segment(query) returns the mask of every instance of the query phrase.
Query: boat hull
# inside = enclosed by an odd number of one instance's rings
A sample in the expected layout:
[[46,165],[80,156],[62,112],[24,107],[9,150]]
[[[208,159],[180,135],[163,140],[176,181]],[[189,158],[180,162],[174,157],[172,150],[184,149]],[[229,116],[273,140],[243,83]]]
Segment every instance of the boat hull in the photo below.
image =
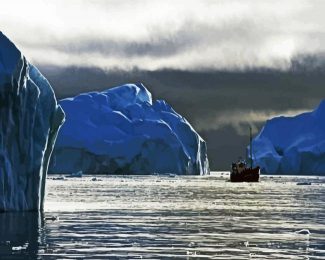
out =
[[230,177],[230,181],[233,182],[257,182],[259,181],[260,173],[260,168],[258,167],[254,168],[248,168],[244,169],[241,173],[231,172]]

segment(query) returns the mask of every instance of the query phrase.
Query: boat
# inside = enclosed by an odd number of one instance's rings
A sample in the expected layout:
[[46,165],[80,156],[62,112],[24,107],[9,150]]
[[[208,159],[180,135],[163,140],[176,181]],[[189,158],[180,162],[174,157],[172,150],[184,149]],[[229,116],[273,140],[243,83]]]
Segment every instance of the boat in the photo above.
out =
[[230,181],[233,182],[257,182],[259,181],[260,173],[260,167],[257,167],[259,166],[253,168],[251,167],[247,167],[247,166],[246,162],[240,161],[241,162],[234,163],[232,164],[232,168],[230,176]]
[[233,163],[232,164],[230,176],[230,181],[233,182],[257,182],[259,181],[260,173],[260,168],[259,166],[253,167],[253,163],[252,134],[252,130],[250,126],[250,159],[249,157],[250,162],[250,166],[248,166],[246,161],[244,160],[238,160],[237,162]]

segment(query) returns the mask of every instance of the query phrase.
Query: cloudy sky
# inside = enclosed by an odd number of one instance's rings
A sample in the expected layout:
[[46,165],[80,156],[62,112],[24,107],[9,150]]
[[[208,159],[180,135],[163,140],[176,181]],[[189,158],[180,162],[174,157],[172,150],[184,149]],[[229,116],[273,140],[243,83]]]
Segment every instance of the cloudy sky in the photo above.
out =
[[10,0],[1,4],[0,15],[1,29],[17,43],[31,60],[38,63],[62,66],[72,65],[85,66],[94,66],[107,69],[117,68],[127,70],[134,68],[149,70],[168,68],[187,70],[226,69],[237,69],[261,67],[286,69],[290,66],[292,58],[297,55],[323,52],[325,48],[324,17],[325,2],[321,0],[198,0],[175,1],[113,0],[34,0],[24,1]]
[[247,143],[245,135],[248,124],[252,125],[257,133],[267,118],[282,114],[292,115],[314,108],[324,96],[325,82],[325,1],[319,0],[188,0],[184,1],[104,0],[35,0],[23,1],[11,0],[1,3],[0,14],[0,30],[15,42],[29,60],[38,66],[52,84],[59,98],[77,94],[85,91],[100,90],[128,82],[142,81],[153,93],[155,98],[164,98],[180,113],[186,116],[194,126],[207,141],[213,168],[226,168],[232,156],[236,157]]

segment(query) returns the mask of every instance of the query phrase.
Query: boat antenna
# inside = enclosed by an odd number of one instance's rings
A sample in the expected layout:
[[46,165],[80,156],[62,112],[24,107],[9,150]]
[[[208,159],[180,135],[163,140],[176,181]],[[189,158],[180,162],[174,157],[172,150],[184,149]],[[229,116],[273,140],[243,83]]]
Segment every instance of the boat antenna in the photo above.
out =
[[253,127],[249,126],[250,132],[250,168],[253,168],[253,164],[252,149],[252,128]]

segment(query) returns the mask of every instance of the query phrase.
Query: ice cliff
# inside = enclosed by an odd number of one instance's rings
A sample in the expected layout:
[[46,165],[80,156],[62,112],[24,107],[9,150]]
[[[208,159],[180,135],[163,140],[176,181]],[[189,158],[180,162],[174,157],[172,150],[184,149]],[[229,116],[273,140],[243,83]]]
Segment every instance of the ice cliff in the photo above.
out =
[[66,98],[59,102],[66,114],[66,121],[59,134],[51,164],[50,173],[71,173],[80,171],[84,173],[121,174],[142,174],[165,173],[188,174],[209,174],[209,168],[206,143],[195,131],[185,118],[175,112],[165,101],[159,100],[153,101],[151,94],[142,84],[128,84],[116,87],[103,92],[94,92],[82,94],[72,98]]
[[253,141],[253,156],[255,163],[261,167],[262,173],[277,174],[325,175],[325,99],[314,111],[305,113],[292,117],[277,117],[267,121],[264,127],[258,135]]
[[61,108],[57,104],[54,93],[49,83],[42,75],[37,68],[30,64],[13,43],[0,32],[0,211],[25,210],[38,210],[43,208],[46,178],[49,161],[58,131],[64,119],[64,114]]

